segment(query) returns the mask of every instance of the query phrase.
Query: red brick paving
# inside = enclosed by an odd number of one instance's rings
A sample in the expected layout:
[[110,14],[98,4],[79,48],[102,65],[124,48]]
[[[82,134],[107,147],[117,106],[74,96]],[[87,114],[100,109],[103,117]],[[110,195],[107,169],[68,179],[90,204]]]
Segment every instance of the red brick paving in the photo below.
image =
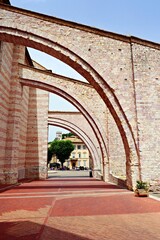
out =
[[[149,204],[151,203],[149,198],[137,198],[130,195],[129,195],[122,194],[122,195],[101,196],[101,197],[95,196],[97,197],[83,197],[73,198],[63,199],[58,201],[57,200],[55,205],[51,214],[51,216],[80,216],[105,215],[126,214],[130,214],[135,213],[133,214],[146,213],[156,213],[160,211],[160,205],[158,201],[154,203],[154,207],[153,209],[153,205]],[[74,206],[74,208],[71,207]],[[68,206],[67,208],[65,207]]]
[[160,202],[150,198],[141,198],[135,197],[133,193],[119,187],[96,180],[88,178],[82,179],[64,179],[60,179],[41,181],[35,181],[28,183],[24,183],[11,189],[5,191],[0,194],[0,240],[30,240],[35,239],[44,240],[48,240],[52,239],[57,240],[94,240],[98,239],[103,240],[153,240],[160,240]]

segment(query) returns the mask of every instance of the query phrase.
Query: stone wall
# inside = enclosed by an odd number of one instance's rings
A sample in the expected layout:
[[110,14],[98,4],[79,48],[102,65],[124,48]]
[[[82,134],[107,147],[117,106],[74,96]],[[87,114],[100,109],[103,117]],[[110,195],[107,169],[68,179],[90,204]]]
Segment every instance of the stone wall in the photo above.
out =
[[145,180],[151,181],[159,178],[160,170],[160,135],[159,131],[160,127],[160,51],[156,49],[140,45],[134,44],[133,47],[134,76],[135,82],[135,90],[137,110],[138,136],[138,144],[140,153],[141,165],[142,178]]
[[109,171],[110,175],[124,179],[126,179],[126,160],[124,148],[123,144],[122,139],[119,132],[114,120],[110,113],[108,111],[108,118],[107,123],[108,131],[107,129],[108,145],[109,163]]
[[4,42],[0,42],[0,150],[1,148],[0,155],[0,181],[1,183],[5,183],[5,177],[4,172],[7,172],[7,164],[9,169],[10,165],[10,162],[5,161],[6,149],[7,132],[7,128],[9,109],[9,105],[10,91],[11,85],[10,87],[11,81],[12,66],[13,56],[13,48],[14,48],[13,44],[6,43]]

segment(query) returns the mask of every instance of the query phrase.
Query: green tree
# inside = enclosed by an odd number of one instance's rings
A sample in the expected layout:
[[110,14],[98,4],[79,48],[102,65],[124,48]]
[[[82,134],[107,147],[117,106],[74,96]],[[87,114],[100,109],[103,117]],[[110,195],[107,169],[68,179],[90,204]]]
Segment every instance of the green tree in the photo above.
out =
[[51,161],[53,154],[50,148],[51,147],[48,147],[48,151],[47,162],[48,163]]
[[62,134],[62,139],[64,139],[68,137],[74,136],[74,134],[70,132],[68,133]]
[[74,149],[74,146],[70,140],[55,140],[51,143],[50,148],[50,149],[53,155],[54,153],[61,163],[62,167],[63,167],[64,162],[68,159],[71,153]]

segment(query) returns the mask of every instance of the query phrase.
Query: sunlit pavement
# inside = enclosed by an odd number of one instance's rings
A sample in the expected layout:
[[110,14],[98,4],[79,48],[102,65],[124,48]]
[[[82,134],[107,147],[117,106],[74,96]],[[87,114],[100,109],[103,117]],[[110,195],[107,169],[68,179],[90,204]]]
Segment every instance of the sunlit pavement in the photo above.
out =
[[[156,240],[160,240],[160,201],[149,198],[141,198],[135,197],[133,193],[127,190],[92,178],[81,176],[76,177],[75,175],[71,177],[65,175],[70,173],[60,173],[52,172],[49,179],[45,181],[36,181],[25,183],[5,191],[0,194],[0,240],[16,240],[20,239],[27,240],[35,239],[46,240],[90,240],[94,239],[107,240]],[[58,174],[64,175],[60,178]]]
[[48,172],[48,176],[49,178],[53,177],[57,177],[55,178],[59,177],[63,178],[66,177],[64,178],[71,177],[81,177],[79,178],[84,177],[89,177],[90,173],[89,170],[83,170],[85,171],[81,170],[83,171],[69,170],[70,171],[66,170],[66,171],[61,170],[55,171],[57,170],[49,170]]

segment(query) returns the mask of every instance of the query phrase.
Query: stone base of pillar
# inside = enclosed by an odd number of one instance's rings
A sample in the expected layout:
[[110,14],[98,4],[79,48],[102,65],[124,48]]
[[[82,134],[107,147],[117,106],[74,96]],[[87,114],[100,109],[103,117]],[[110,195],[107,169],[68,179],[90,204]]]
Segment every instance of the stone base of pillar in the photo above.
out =
[[34,179],[43,180],[47,179],[48,175],[48,171],[47,166],[34,166],[26,168],[26,178],[29,179]]
[[109,162],[105,162],[103,166],[103,180],[104,182],[108,182],[109,180]]
[[131,165],[126,165],[127,179],[126,184],[128,189],[130,190],[134,190],[136,185],[136,182],[137,180],[141,180],[140,173],[139,164],[137,163],[135,163]]
[[110,182],[118,186],[120,186],[126,188],[127,187],[126,183],[126,179],[122,179],[118,177],[111,174],[109,174],[109,182]]
[[102,180],[103,180],[103,174],[102,174],[100,169],[93,169],[92,172],[92,176],[97,179]]
[[16,184],[18,181],[18,173],[17,169],[5,169],[4,169],[2,174],[1,172],[1,178],[2,176],[0,183],[1,184],[9,185],[12,184]]
[[26,172],[25,168],[19,168],[18,171],[18,180],[25,179],[26,177]]

